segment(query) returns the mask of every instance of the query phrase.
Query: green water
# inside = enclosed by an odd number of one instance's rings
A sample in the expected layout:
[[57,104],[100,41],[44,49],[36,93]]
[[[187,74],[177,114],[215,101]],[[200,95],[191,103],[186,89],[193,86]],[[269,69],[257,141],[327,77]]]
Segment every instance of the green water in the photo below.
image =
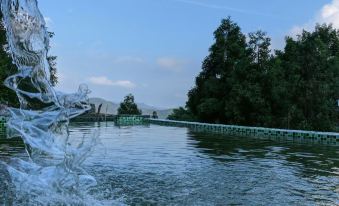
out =
[[[71,127],[71,137],[80,139],[84,133],[90,133],[91,129],[98,128],[100,132],[101,144],[97,146],[94,152],[86,161],[84,165],[87,171],[97,179],[98,185],[90,190],[89,195],[93,196],[101,205],[118,205],[122,204],[131,205],[339,205],[339,147],[333,146],[302,144],[272,140],[267,140],[231,137],[193,132],[185,128],[165,127],[152,125],[148,126],[120,127],[115,127],[113,123],[74,123]],[[5,159],[9,156],[25,156],[22,146],[16,147],[12,144],[0,144],[0,158]]]

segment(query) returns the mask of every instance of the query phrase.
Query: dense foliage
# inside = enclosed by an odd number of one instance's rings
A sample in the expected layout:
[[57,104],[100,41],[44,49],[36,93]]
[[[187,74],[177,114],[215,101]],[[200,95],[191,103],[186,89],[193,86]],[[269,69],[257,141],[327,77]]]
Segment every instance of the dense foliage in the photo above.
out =
[[239,26],[229,18],[223,20],[218,29],[214,32],[215,42],[211,47],[208,55],[203,62],[201,72],[196,78],[196,86],[189,91],[186,109],[178,108],[169,118],[179,120],[195,119],[202,122],[283,128],[328,131],[335,130],[339,120],[337,101],[339,97],[339,32],[330,25],[317,25],[313,32],[304,31],[295,39],[286,37],[286,45],[283,51],[270,52],[270,38],[262,31],[248,34],[247,41]]
[[118,115],[141,115],[142,113],[142,111],[138,109],[137,105],[134,101],[134,96],[131,94],[130,94],[125,97],[123,102],[120,103],[120,107],[118,109]]
[[194,116],[191,112],[190,112],[184,108],[183,107],[179,107],[179,108],[173,110],[172,114],[170,114],[167,118],[167,119],[172,120],[191,121],[196,121],[195,117]]
[[[18,107],[19,103],[15,93],[11,90],[6,87],[3,83],[7,77],[16,73],[17,69],[16,65],[11,62],[13,62],[10,56],[6,50],[7,41],[6,38],[6,33],[5,29],[1,23],[0,26],[0,104],[3,104],[14,107]],[[50,79],[52,85],[55,86],[58,80],[57,77],[56,61],[57,57],[55,56],[47,56],[47,62],[49,67]],[[30,80],[26,79],[21,81],[19,86],[25,90],[31,90],[32,86]],[[39,103],[36,101],[32,101],[32,107],[37,106]],[[55,35],[51,31],[49,34],[51,38]],[[0,19],[2,19],[2,15],[0,11]]]
[[[6,78],[11,75],[16,74],[17,70],[16,66],[13,64],[11,59],[7,52],[5,50],[5,46],[7,42],[6,39],[6,35],[4,27],[0,24],[0,104],[4,104],[13,106],[17,107],[18,105],[18,101],[15,92],[14,92],[6,87],[3,83]],[[2,18],[1,13],[0,11],[0,18]]]

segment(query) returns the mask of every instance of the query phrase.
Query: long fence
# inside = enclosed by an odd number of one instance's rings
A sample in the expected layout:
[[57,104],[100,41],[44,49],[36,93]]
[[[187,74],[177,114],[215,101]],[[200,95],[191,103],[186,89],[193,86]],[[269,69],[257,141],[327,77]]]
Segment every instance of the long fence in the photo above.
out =
[[116,117],[115,124],[118,126],[124,126],[141,125],[148,124],[148,122],[146,120],[150,118],[150,115],[117,115]]
[[334,145],[339,145],[339,133],[325,132],[306,131],[298,130],[276,129],[272,128],[252,127],[238,126],[232,125],[210,124],[193,122],[177,121],[166,120],[154,119],[145,119],[148,123],[165,126],[184,127],[190,128],[195,131],[202,132],[215,133],[235,136],[246,137],[254,137],[271,139],[272,138],[277,138],[291,140],[311,140],[312,142],[316,142]]
[[[272,128],[252,127],[238,126],[232,125],[210,124],[193,122],[177,121],[157,119],[153,119],[148,116],[121,115],[117,116],[111,117],[110,121],[114,120],[118,126],[132,125],[149,124],[154,124],[163,126],[184,127],[191,129],[198,132],[202,132],[222,134],[235,136],[246,137],[254,137],[272,139],[270,138],[275,138],[291,140],[309,140],[313,142],[323,143],[328,144],[335,145],[339,145],[339,133],[325,132],[308,131],[296,130],[278,129]],[[0,116],[0,138],[6,137],[6,119]],[[86,117],[85,121],[99,121],[96,119],[87,119]]]
[[84,114],[86,115],[81,115],[72,119],[71,118],[71,122],[101,122],[110,121],[114,121],[116,120],[116,116],[114,115],[95,114]]

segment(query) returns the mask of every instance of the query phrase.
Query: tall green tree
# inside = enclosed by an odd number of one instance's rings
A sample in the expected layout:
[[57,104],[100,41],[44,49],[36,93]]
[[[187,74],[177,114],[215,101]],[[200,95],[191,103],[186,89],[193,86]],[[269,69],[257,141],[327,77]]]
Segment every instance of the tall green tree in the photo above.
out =
[[227,123],[242,125],[264,126],[270,117],[270,108],[265,99],[265,93],[269,89],[267,83],[267,76],[271,60],[270,49],[270,37],[269,39],[263,31],[254,32],[249,34],[249,41],[246,46],[246,58],[242,58],[244,62],[240,68],[233,70],[231,89],[226,100],[226,105],[228,105],[228,110],[233,114],[228,119]]
[[214,32],[215,42],[209,50],[210,54],[205,59],[202,66],[202,70],[196,79],[196,86],[188,92],[189,99],[187,103],[187,107],[192,113],[196,115],[198,120],[209,122],[225,122],[232,117],[233,114],[229,105],[225,103],[229,100],[228,95],[232,87],[234,70],[242,69],[249,62],[246,53],[246,38],[244,34],[242,34],[240,27],[229,18],[222,20],[220,27]]
[[273,53],[270,49],[270,39],[265,32],[259,31],[249,34],[247,41],[239,26],[228,18],[222,20],[221,24],[214,33],[215,41],[209,50],[209,54],[205,59],[202,65],[202,70],[197,77],[195,87],[188,92],[188,100],[185,108],[176,109],[170,118],[178,120],[185,120],[190,119],[205,122],[233,124],[242,125],[311,130],[330,131],[338,131],[339,119],[339,110],[337,103],[339,96],[339,32],[330,25],[317,25],[312,32],[303,31],[297,38],[286,37],[286,47],[281,51],[277,50]]
[[338,115],[336,102],[339,97],[339,32],[330,25],[317,25],[313,32],[303,31],[296,40],[287,37],[285,51],[279,56],[282,60],[282,68],[285,73],[285,79],[287,83],[287,94],[286,98],[289,100],[287,116],[288,127],[298,129],[297,128],[319,130],[333,130],[338,122]]
[[[52,86],[56,86],[58,82],[57,69],[57,56],[49,55],[48,54],[47,59],[48,67],[50,76],[49,79],[52,85]],[[50,38],[53,38],[55,34],[54,32],[48,32]]]
[[130,94],[125,97],[123,102],[120,103],[120,107],[118,109],[118,115],[141,115],[142,113],[142,111],[138,109],[137,105],[134,101],[134,96],[131,94]]
[[175,109],[174,109],[172,113],[173,114],[170,114],[167,118],[167,119],[172,120],[189,121],[196,121],[195,116],[188,110],[182,107],[180,107]]

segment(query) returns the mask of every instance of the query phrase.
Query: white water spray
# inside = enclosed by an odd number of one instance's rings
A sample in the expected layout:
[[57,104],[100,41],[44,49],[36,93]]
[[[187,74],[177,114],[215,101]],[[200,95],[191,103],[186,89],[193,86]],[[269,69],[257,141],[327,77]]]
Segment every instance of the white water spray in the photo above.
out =
[[[49,47],[49,38],[44,19],[39,10],[37,0],[1,0],[1,7],[8,45],[8,50],[18,70],[17,74],[9,77],[5,80],[5,85],[17,93],[20,103],[20,108],[7,108],[11,116],[7,124],[11,137],[21,137],[25,143],[27,152],[30,160],[13,159],[8,163],[4,163],[11,177],[11,181],[15,188],[15,204],[32,205],[82,205],[87,188],[96,184],[95,179],[89,175],[82,169],[81,165],[90,152],[97,141],[97,134],[88,137],[84,137],[82,141],[75,141],[70,138],[68,128],[69,120],[85,112],[90,109],[87,96],[89,91],[86,85],[81,85],[77,93],[68,95],[55,91],[49,80],[47,56]],[[29,109],[32,103],[40,107],[35,110]]]

